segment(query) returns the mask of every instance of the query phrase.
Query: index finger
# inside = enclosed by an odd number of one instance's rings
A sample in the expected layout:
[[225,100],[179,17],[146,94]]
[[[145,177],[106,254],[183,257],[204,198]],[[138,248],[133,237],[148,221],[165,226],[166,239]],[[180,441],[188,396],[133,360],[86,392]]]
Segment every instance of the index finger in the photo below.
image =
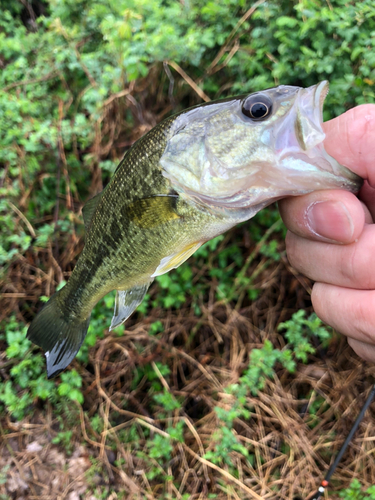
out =
[[364,201],[366,205],[361,205],[360,201],[350,192],[334,190],[315,192],[300,197],[283,199],[279,203],[279,207],[282,218],[289,229],[297,235],[308,238],[339,243],[349,243],[355,241],[362,232],[364,222],[371,223],[374,217],[375,211],[374,191],[375,185],[375,104],[366,104],[354,108],[334,119],[323,124],[326,135],[324,145],[328,153],[341,163],[368,181],[362,189],[360,198]]
[[356,107],[337,117],[323,124],[323,128],[326,134],[324,143],[326,151],[340,163],[367,180],[372,187],[375,188],[375,104],[365,104]]

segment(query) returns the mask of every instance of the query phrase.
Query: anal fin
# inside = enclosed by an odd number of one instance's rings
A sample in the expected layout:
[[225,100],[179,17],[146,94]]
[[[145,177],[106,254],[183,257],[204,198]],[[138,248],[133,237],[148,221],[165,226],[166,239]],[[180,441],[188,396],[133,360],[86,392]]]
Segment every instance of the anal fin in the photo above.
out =
[[118,290],[116,294],[114,314],[111,323],[110,327],[110,331],[125,322],[125,321],[133,312],[136,308],[142,301],[153,279],[147,283],[142,285],[137,285],[129,289],[125,290]]

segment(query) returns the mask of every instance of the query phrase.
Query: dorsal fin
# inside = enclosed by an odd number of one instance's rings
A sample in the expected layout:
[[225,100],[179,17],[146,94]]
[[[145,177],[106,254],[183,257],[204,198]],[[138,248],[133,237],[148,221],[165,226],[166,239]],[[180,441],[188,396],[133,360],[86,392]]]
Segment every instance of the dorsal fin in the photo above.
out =
[[102,195],[102,192],[101,192],[92,198],[83,206],[82,211],[85,228],[86,233],[87,232],[89,227],[90,226],[93,215],[100,200]]

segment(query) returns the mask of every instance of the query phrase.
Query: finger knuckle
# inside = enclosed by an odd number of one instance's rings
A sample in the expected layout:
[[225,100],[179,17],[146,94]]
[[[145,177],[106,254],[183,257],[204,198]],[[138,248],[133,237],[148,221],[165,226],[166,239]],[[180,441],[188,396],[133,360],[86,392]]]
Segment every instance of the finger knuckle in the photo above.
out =
[[375,272],[373,248],[366,248],[354,243],[352,246],[352,250],[349,255],[345,253],[341,258],[340,263],[341,272],[347,283],[352,286],[365,290],[372,290],[375,286]]
[[353,320],[352,323],[357,332],[358,338],[365,339],[371,344],[375,344],[375,290],[371,291],[361,291],[357,296],[357,300],[352,303]]

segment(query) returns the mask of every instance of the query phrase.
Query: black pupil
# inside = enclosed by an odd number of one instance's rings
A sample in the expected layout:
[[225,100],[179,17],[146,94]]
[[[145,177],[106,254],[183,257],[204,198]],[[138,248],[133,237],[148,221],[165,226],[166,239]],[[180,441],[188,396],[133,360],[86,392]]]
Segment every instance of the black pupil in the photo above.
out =
[[251,111],[251,115],[255,118],[261,118],[265,116],[268,112],[268,107],[264,104],[260,102],[259,102],[252,104],[250,111]]

